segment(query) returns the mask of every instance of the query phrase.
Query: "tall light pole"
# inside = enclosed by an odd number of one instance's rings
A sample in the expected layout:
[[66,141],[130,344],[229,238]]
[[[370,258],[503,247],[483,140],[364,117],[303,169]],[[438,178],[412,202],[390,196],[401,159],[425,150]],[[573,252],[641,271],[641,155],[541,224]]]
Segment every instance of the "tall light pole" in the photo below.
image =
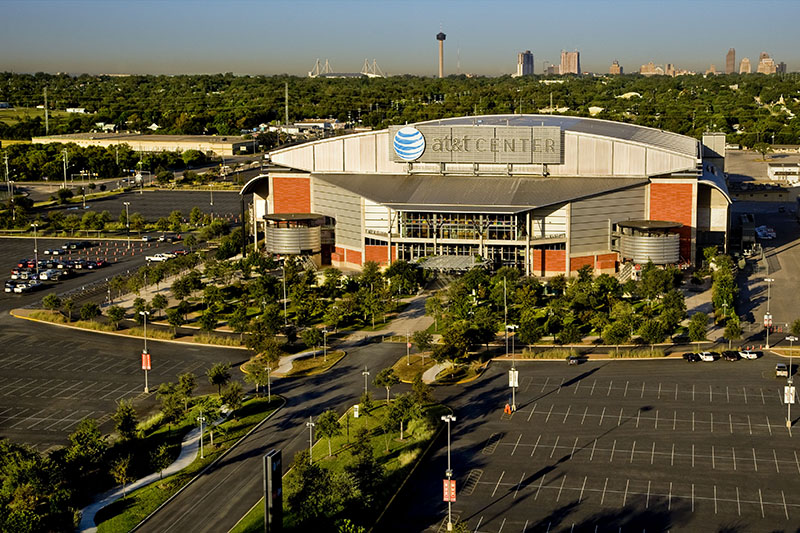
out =
[[772,317],[770,313],[770,305],[771,287],[771,283],[775,281],[773,278],[764,278],[764,281],[768,283],[768,287],[767,310],[764,319],[764,323],[766,331],[766,343],[765,345],[766,349],[770,349],[769,340],[769,336],[770,328],[772,324]]
[[512,398],[511,407],[512,411],[516,411],[515,391],[518,384],[518,372],[515,368],[515,331],[520,326],[513,324],[508,324],[506,327],[506,334],[510,331],[514,332],[511,337],[512,341],[512,350],[511,354],[512,358],[512,366],[509,375],[509,384],[512,390]]
[[370,374],[366,365],[363,371],[362,370],[362,374],[364,377],[364,391],[365,397],[368,393],[368,377]]
[[34,253],[36,269],[37,279],[39,274],[38,252],[38,248],[37,233],[38,223],[32,223],[31,226],[34,230]]
[[127,246],[129,250],[131,248],[130,233],[129,207],[130,203],[131,202],[125,202],[122,203],[125,205],[126,215],[126,224],[127,242]]
[[410,350],[411,344],[409,340],[409,333],[407,329],[406,336],[406,341],[407,361],[407,366],[410,366]]
[[792,424],[791,413],[791,404],[793,403],[794,399],[792,363],[792,353],[793,343],[799,339],[793,335],[785,337],[790,343],[790,356],[788,372],[787,385],[789,392],[787,400],[787,420],[786,424],[787,428],[791,428]]
[[315,425],[312,420],[312,416],[309,416],[309,420],[306,424],[309,430],[309,464],[313,464],[313,429]]
[[197,417],[197,420],[200,424],[200,447],[201,459],[205,458],[204,457],[203,438],[204,427],[204,423],[206,419],[203,415],[202,408],[200,411],[200,416]]
[[764,281],[767,282],[768,286],[768,290],[767,309],[767,313],[771,312],[770,311],[770,303],[771,287],[771,283],[775,281],[773,278],[764,278]]
[[63,156],[63,161],[64,183],[64,189],[67,189],[67,178],[68,156],[68,152],[65,148],[62,152]]
[[267,384],[268,388],[268,401],[271,401],[271,367],[266,367],[267,374],[268,380]]
[[[456,416],[449,414],[441,417],[442,420],[446,422],[448,427],[447,434],[448,435],[447,442],[447,469],[445,473],[447,478],[446,483],[450,484],[453,476],[453,472],[451,468],[451,422],[456,422]],[[448,487],[449,492],[451,493],[448,502],[448,516],[447,531],[452,531],[453,527],[452,520],[451,506],[454,494],[454,492]]]
[[285,266],[285,258],[281,266],[282,271],[283,291],[283,296],[284,318],[284,323],[285,327],[288,326],[287,300],[286,278]]
[[327,337],[328,331],[327,329],[323,329],[323,334],[324,338],[323,343],[324,357],[324,361],[328,360],[327,359]]
[[[149,360],[149,353],[147,349],[147,316],[149,315],[149,311],[139,311],[139,314],[143,316],[144,322],[143,321],[144,329],[144,344],[143,357],[147,357]],[[148,377],[148,365],[144,367],[145,379],[145,383],[144,392],[149,394]]]

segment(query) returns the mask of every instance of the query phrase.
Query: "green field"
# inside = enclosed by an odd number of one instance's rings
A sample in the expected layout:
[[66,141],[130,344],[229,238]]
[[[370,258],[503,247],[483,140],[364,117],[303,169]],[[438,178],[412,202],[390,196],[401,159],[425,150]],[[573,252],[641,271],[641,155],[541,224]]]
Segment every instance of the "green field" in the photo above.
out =
[[[12,125],[26,118],[32,119],[38,117],[42,118],[44,121],[44,109],[32,108],[21,108],[4,109],[0,109],[0,122],[4,123],[7,125]],[[49,118],[61,118],[72,115],[71,113],[67,113],[64,111],[51,110],[49,114]]]

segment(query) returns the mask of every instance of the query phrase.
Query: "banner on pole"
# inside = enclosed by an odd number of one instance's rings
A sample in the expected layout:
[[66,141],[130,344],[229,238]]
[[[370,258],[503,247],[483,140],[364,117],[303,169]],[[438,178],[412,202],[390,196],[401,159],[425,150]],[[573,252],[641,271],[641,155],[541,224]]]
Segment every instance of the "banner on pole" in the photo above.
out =
[[445,479],[443,482],[443,501],[448,502],[456,502],[456,481],[452,480]]
[[150,354],[146,351],[142,351],[142,369],[145,370],[151,370],[151,358]]
[[509,387],[515,388],[519,387],[518,382],[518,370],[512,369],[513,370],[509,370]]
[[789,404],[795,404],[795,386],[784,386],[784,403]]

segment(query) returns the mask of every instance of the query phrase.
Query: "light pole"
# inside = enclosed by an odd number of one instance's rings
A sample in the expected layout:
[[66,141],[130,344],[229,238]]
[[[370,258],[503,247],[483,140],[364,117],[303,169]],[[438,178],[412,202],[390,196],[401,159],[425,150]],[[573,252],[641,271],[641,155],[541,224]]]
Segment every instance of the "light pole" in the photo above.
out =
[[126,224],[127,242],[127,246],[129,250],[131,248],[130,233],[129,209],[130,202],[123,202],[124,206],[125,204],[126,216]]
[[202,408],[200,411],[200,416],[197,417],[197,421],[199,421],[200,425],[200,447],[201,459],[205,458],[204,457],[203,439],[204,425],[203,425],[206,419],[203,415]]
[[787,428],[791,428],[792,424],[791,413],[791,405],[794,400],[792,362],[792,353],[793,343],[799,339],[792,335],[785,338],[790,341],[790,356],[788,372],[787,384],[789,391],[789,395],[787,403]]
[[267,387],[268,385],[268,401],[271,401],[271,367],[266,367],[267,374],[268,380]]
[[[441,416],[441,419],[447,423],[448,428],[447,435],[448,435],[447,442],[447,467],[446,474],[447,478],[446,482],[449,484],[453,476],[453,472],[451,468],[451,422],[456,422],[456,417],[451,414]],[[450,498],[448,500],[448,516],[447,531],[452,531],[453,527],[452,520],[451,507],[453,495],[451,490]]]
[[68,157],[68,153],[66,149],[62,150],[63,156],[63,160],[64,182],[64,189],[67,189],[67,177]]
[[410,349],[411,345],[409,341],[409,333],[407,329],[406,336],[406,341],[407,361],[407,366],[410,366]]
[[768,286],[768,290],[767,309],[767,313],[771,312],[770,311],[770,303],[771,287],[771,283],[775,281],[773,278],[764,278],[764,281],[767,282]]
[[363,371],[362,370],[362,374],[364,377],[364,391],[365,397],[368,393],[368,377],[370,374],[366,365]]
[[[149,315],[149,311],[139,311],[139,314],[143,316],[144,334],[144,348],[143,355],[148,357],[149,353],[147,347],[147,316]],[[144,368],[145,376],[145,383],[144,392],[149,393],[147,368]]]
[[281,266],[282,271],[283,291],[283,296],[284,318],[284,323],[285,327],[288,326],[287,300],[286,282],[285,263],[285,258]]
[[513,324],[508,324],[506,327],[506,332],[512,331],[511,339],[512,341],[512,350],[511,354],[512,358],[512,366],[509,375],[509,384],[512,390],[512,398],[511,407],[512,411],[516,411],[515,393],[518,382],[518,372],[515,368],[515,331],[520,326]]
[[313,448],[313,429],[315,425],[312,420],[312,416],[309,416],[309,420],[306,424],[309,430],[309,464],[313,464],[313,456],[312,452]]
[[766,343],[765,345],[766,349],[770,349],[769,340],[769,336],[770,328],[772,324],[772,317],[770,313],[770,305],[771,287],[771,283],[775,281],[773,278],[764,278],[764,281],[768,283],[768,287],[767,310],[764,318],[766,333]]
[[327,359],[327,337],[328,331],[327,329],[323,329],[323,333],[324,339],[323,343],[324,357],[324,361],[328,360]]
[[37,279],[39,274],[38,251],[38,246],[37,233],[38,223],[32,223],[31,226],[34,230],[34,253],[36,269]]

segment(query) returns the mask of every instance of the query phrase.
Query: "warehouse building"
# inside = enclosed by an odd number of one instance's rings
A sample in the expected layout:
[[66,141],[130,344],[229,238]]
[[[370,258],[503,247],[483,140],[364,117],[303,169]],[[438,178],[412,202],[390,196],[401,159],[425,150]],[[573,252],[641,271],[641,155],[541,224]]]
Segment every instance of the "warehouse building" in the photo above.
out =
[[82,147],[96,146],[107,147],[125,144],[135,151],[140,152],[153,152],[197,150],[208,155],[225,156],[241,155],[254,152],[255,147],[254,140],[238,136],[192,135],[147,135],[135,133],[77,133],[37,137],[32,138],[32,144],[65,143],[74,143]]
[[529,275],[545,276],[569,274],[588,264],[597,272],[615,273],[622,263],[638,263],[649,257],[656,263],[692,265],[708,244],[726,247],[730,200],[720,162],[724,160],[724,141],[711,134],[704,144],[693,138],[641,126],[587,118],[544,115],[495,115],[444,119],[317,141],[271,152],[272,168],[246,185],[241,193],[253,193],[253,212],[264,238],[260,243],[267,251],[300,250],[319,264],[358,268],[366,261],[437,259],[473,257],[496,266],[515,266]]

